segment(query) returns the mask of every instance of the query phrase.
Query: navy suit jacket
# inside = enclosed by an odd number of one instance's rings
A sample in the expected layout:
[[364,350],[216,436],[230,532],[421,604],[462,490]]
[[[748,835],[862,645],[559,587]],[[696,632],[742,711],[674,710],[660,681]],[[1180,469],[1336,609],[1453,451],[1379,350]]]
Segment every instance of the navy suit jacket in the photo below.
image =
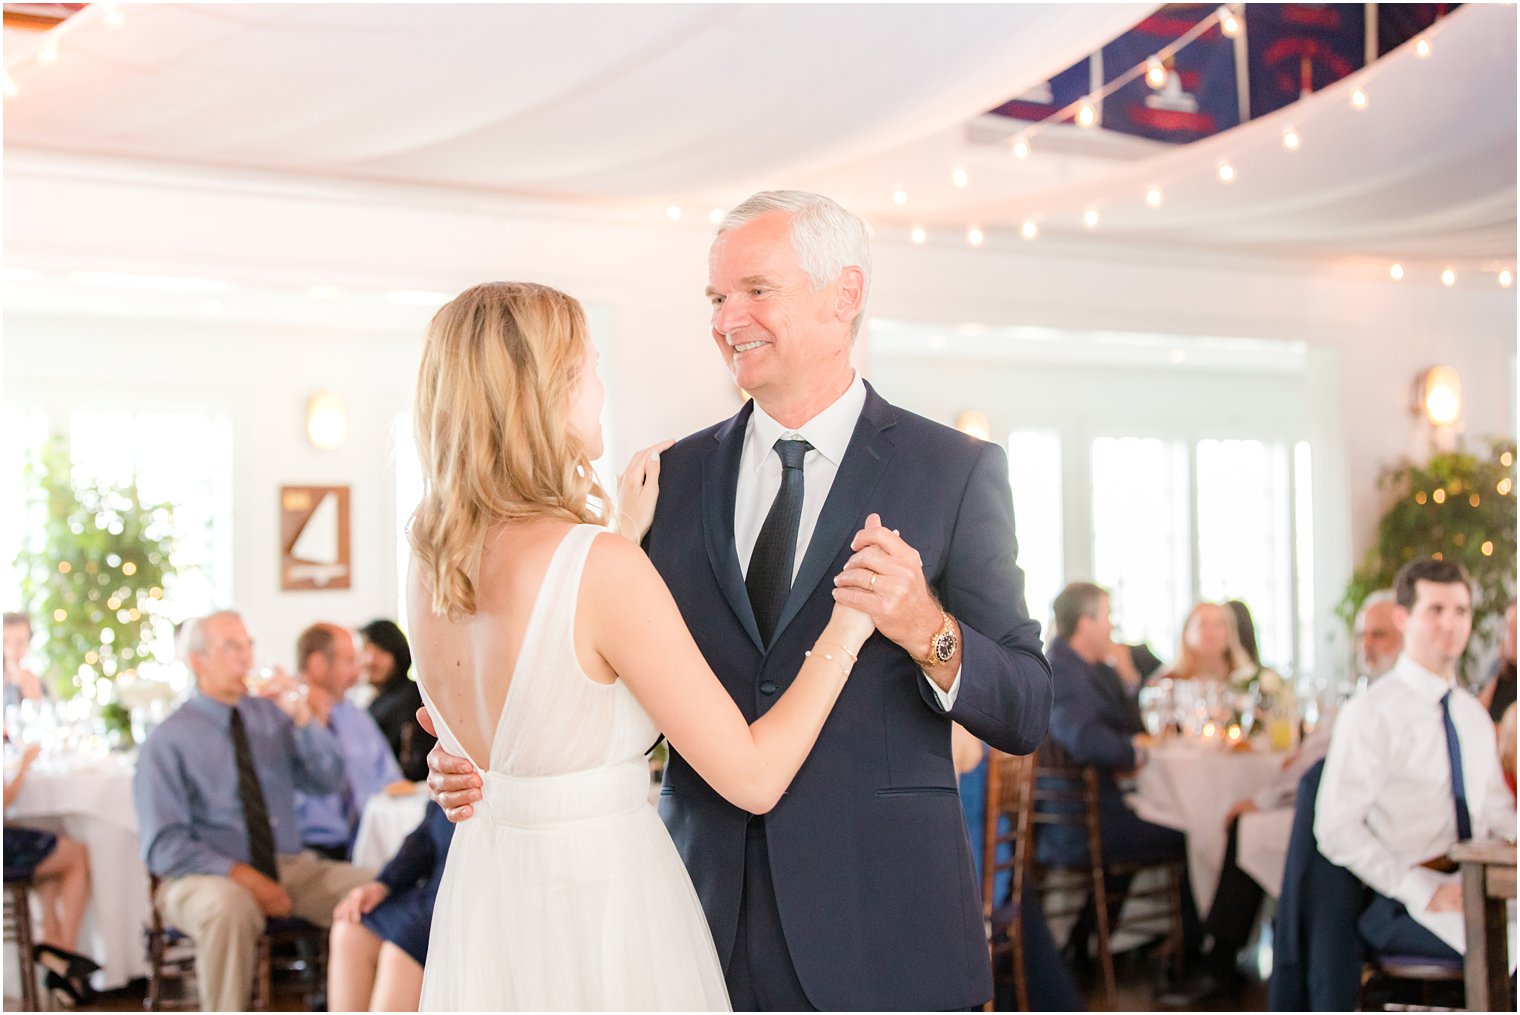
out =
[[[708,663],[751,723],[765,713],[790,683],[831,613],[833,580],[851,554],[850,541],[873,511],[920,553],[926,578],[963,633],[962,680],[954,708],[946,714],[908,653],[879,634],[871,636],[811,755],[765,823],[774,890],[793,964],[811,1003],[822,1009],[954,1009],[979,1005],[993,993],[979,899],[951,756],[949,723],[954,718],[983,740],[1010,753],[1030,753],[1047,730],[1052,690],[1036,623],[1027,616],[1016,552],[1006,457],[1001,449],[887,404],[867,385],[866,403],[805,553],[771,645],[762,644],[745,588],[734,542],[734,511],[741,451],[752,404],[727,421],[688,437],[662,454],[660,499],[646,546]],[[659,807],[702,900],[720,957],[726,965],[733,949],[742,892],[747,814],[719,797],[673,749]]]

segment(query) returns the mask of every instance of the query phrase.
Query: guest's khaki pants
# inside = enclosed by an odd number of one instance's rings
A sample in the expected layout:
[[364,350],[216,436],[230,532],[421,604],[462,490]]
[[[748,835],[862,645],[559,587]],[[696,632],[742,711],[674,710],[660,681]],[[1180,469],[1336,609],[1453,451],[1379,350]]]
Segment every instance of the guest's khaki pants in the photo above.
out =
[[[265,918],[251,894],[229,878],[206,875],[187,875],[161,883],[156,901],[165,922],[186,934],[195,943],[196,973],[202,1009],[209,1011],[245,1011],[249,1008],[259,940],[265,929]],[[373,879],[373,872],[319,857],[311,851],[277,857],[280,880],[292,901],[294,915],[322,927],[330,926],[333,907],[354,887]]]

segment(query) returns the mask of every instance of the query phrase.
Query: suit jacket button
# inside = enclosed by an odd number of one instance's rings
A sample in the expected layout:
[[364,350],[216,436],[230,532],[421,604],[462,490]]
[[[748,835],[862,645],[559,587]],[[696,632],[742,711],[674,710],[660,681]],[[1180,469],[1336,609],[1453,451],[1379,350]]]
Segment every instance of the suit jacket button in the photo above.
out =
[[778,687],[773,681],[767,680],[760,683],[759,688],[760,692],[766,695],[772,695],[776,693]]

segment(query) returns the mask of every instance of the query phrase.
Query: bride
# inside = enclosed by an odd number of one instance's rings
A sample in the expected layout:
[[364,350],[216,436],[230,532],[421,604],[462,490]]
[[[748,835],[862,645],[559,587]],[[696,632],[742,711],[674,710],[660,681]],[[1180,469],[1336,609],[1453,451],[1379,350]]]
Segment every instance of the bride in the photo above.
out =
[[699,900],[667,832],[648,800],[647,752],[661,731],[727,801],[757,815],[773,808],[810,751],[873,625],[867,615],[838,606],[787,691],[764,716],[749,726],[694,644],[666,587],[637,544],[653,516],[659,454],[637,455],[624,484],[625,538],[603,529],[605,497],[588,463],[602,454],[602,384],[578,301],[547,286],[492,282],[469,289],[439,311],[429,327],[415,400],[416,437],[426,486],[408,532],[414,556],[407,581],[407,610],[422,694],[446,751],[469,758],[482,775],[483,795],[471,819],[458,825],[436,903],[421,999],[422,1010],[727,1010],[724,979]]

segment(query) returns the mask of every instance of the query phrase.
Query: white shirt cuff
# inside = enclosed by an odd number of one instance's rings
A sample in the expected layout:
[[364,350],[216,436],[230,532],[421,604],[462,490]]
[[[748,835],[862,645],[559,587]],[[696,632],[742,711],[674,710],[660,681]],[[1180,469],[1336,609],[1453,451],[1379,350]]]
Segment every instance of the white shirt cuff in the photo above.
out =
[[961,681],[961,669],[958,665],[955,677],[948,691],[942,690],[939,686],[926,672],[922,671],[924,675],[941,706],[947,712],[951,710],[957,697]]

